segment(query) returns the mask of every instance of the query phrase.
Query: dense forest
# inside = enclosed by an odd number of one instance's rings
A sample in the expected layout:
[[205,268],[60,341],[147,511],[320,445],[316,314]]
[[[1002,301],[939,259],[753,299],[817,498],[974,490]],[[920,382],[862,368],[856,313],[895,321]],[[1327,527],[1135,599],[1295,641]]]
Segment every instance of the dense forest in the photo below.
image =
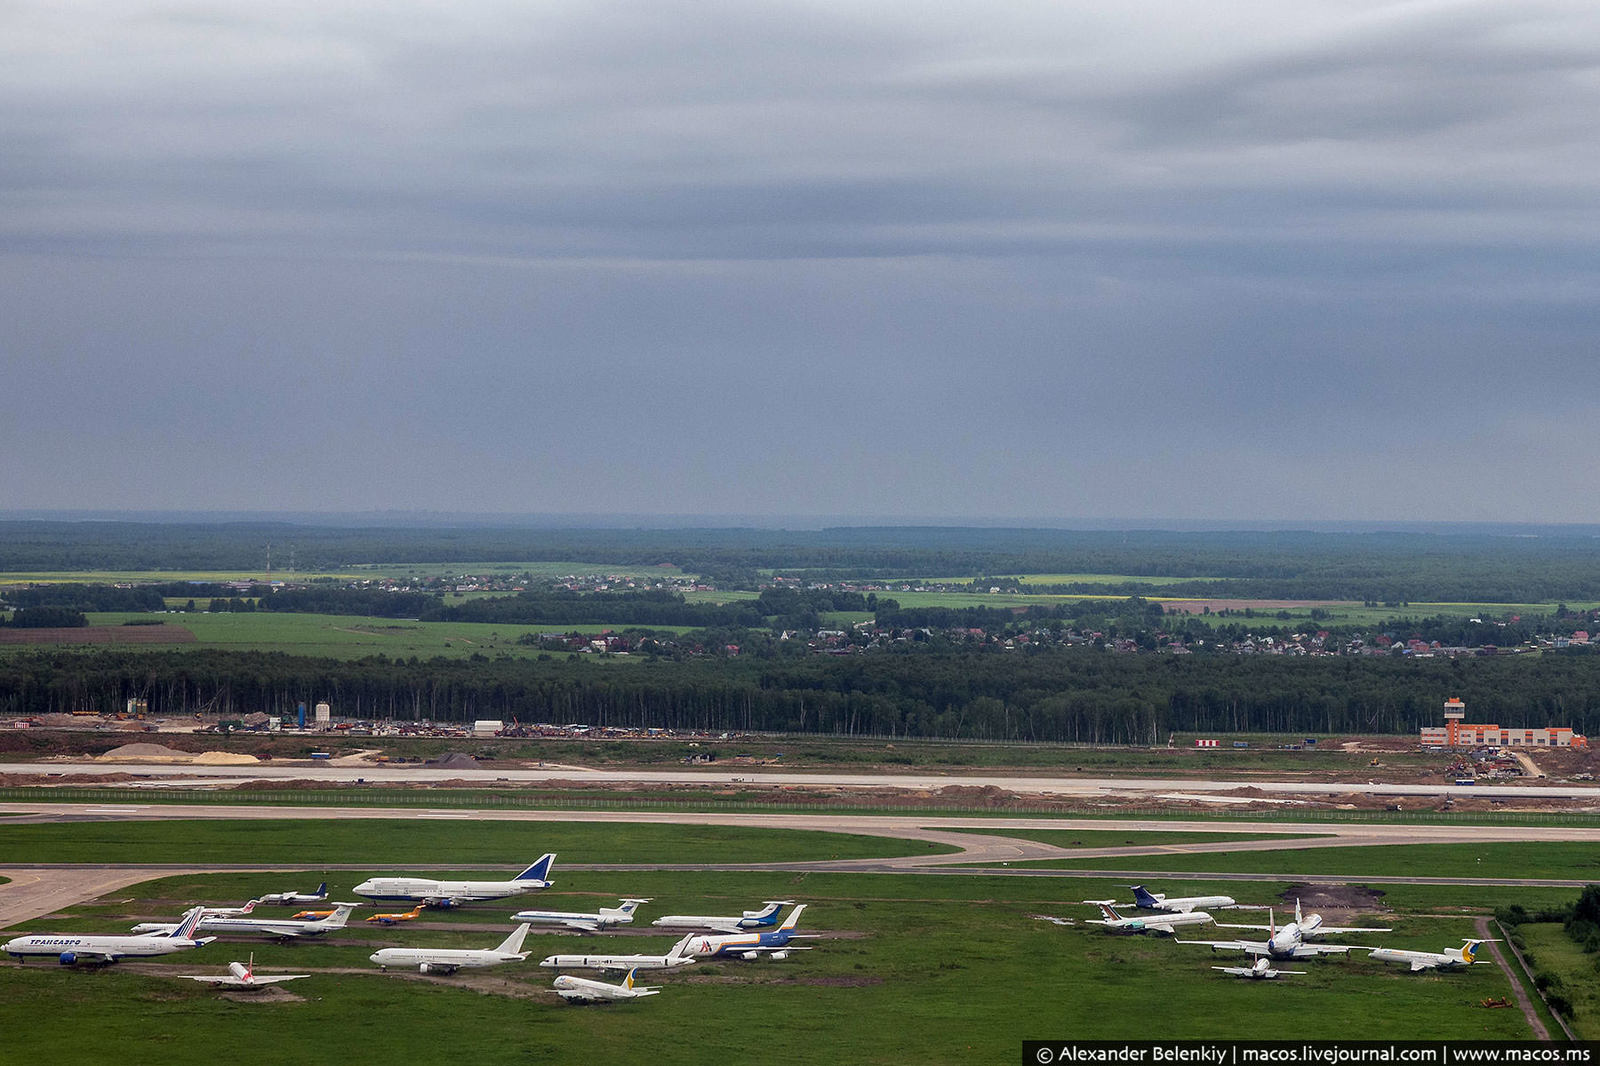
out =
[[1168,579],[1155,587],[1064,584],[1056,591],[1197,597],[1320,598],[1366,601],[1541,602],[1600,599],[1600,540],[1591,529],[1540,529],[1537,535],[1475,531],[1424,533],[1086,531],[1049,529],[873,527],[791,531],[756,529],[563,529],[467,527],[342,527],[260,522],[220,524],[0,521],[0,571],[147,570],[242,570],[264,573],[269,543],[283,561],[291,548],[302,571],[337,570],[359,564],[518,561],[559,561],[621,566],[673,565],[729,588],[753,588],[772,571],[822,579],[861,581],[1018,574],[1127,574]]
[[1477,720],[1520,726],[1568,725],[1583,733],[1600,730],[1600,655],[1441,660],[1130,656],[1093,649],[1059,649],[1036,653],[910,649],[900,653],[834,658],[656,660],[613,665],[581,657],[334,661],[267,653],[218,652],[30,651],[0,658],[0,713],[23,714],[120,707],[127,697],[147,697],[155,714],[266,712],[291,716],[297,704],[328,700],[340,716],[469,721],[477,718],[666,728],[1098,743],[1164,743],[1170,732],[1407,733],[1438,721],[1444,698],[1463,697]]

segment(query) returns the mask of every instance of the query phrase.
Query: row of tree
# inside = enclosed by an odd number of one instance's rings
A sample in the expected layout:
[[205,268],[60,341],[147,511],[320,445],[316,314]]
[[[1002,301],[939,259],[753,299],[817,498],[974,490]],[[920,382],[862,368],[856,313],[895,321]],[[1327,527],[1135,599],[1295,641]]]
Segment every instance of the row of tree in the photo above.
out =
[[292,712],[298,703],[330,700],[340,715],[460,721],[488,718],[666,728],[1098,743],[1162,744],[1170,733],[1410,733],[1437,722],[1446,696],[1466,698],[1474,719],[1512,727],[1571,726],[1582,733],[1600,729],[1600,657],[1539,657],[1476,660],[1298,659],[1127,656],[1086,649],[1063,649],[1025,656],[969,651],[767,660],[637,661],[625,670],[585,657],[339,661],[242,652],[38,651],[0,656],[0,712],[17,715],[121,705],[128,697],[147,697],[155,714]]

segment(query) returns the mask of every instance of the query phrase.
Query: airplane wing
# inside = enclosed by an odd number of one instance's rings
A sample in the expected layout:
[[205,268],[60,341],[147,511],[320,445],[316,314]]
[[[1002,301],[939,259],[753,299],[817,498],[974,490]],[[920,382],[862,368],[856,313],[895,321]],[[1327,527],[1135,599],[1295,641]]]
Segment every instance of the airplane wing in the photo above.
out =
[[306,978],[312,975],[304,974],[296,975],[255,975],[253,978],[253,983],[258,985],[276,983]]
[[1437,961],[1419,960],[1414,959],[1410,961],[1410,972],[1417,972],[1428,969],[1436,968],[1440,965]]
[[1322,925],[1307,933],[1308,936],[1321,936],[1331,934],[1340,934],[1366,932],[1388,932],[1393,930],[1389,928],[1353,927],[1335,927]]
[[561,923],[564,927],[587,933],[598,933],[601,927],[597,921],[588,921],[576,919],[565,920]]
[[1326,954],[1343,954],[1355,949],[1366,950],[1372,950],[1367,947],[1356,945],[1327,945],[1302,943],[1293,950],[1292,958],[1310,958]]

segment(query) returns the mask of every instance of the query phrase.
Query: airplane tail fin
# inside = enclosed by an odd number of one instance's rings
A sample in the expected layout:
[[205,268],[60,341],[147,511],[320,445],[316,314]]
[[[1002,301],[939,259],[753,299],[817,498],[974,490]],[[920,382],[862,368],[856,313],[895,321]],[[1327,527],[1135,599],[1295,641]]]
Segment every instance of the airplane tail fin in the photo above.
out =
[[1296,924],[1303,924],[1304,919],[1303,919],[1300,899],[1297,896],[1295,907],[1295,920]]
[[194,935],[203,917],[205,909],[203,906],[197,906],[186,912],[178,924],[169,935],[174,939],[189,940],[195,939]]
[[317,890],[312,894],[319,900],[326,899],[328,892],[328,883],[324,881],[319,884]]
[[548,881],[551,867],[555,858],[555,853],[545,853],[533,864],[516,876],[513,880],[520,881],[531,880]]
[[1096,904],[1102,913],[1103,917],[1108,921],[1119,921],[1123,920],[1121,916],[1110,903],[1102,902]]
[[1143,908],[1156,908],[1160,902],[1141,885],[1133,885],[1132,888],[1136,905]]
[[621,900],[618,907],[616,909],[619,914],[631,916],[639,906],[646,902],[650,902],[650,899],[636,899],[631,898]]
[[1470,940],[1465,943],[1461,949],[1461,958],[1464,963],[1469,964],[1473,963],[1477,952],[1483,941],[1477,940]]
[[622,987],[629,990],[633,989],[635,981],[636,968],[632,968],[627,974],[622,983]]
[[521,952],[523,943],[529,931],[529,923],[522,923],[495,949],[499,953],[514,954]]
[[779,928],[782,930],[791,930],[796,927],[799,917],[808,904],[797,904],[784,922]]
[[693,954],[688,951],[690,944],[697,938],[697,934],[691,933],[684,937],[672,947],[668,954],[668,958],[678,958],[689,957]]
[[358,904],[339,904],[328,918],[323,919],[321,924],[328,929],[337,929],[344,928],[350,915]]

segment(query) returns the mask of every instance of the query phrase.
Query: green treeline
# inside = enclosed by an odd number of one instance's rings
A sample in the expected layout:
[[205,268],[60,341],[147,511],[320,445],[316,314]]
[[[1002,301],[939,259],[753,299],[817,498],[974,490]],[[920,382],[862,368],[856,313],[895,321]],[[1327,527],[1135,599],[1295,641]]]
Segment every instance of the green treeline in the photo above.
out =
[[1475,719],[1517,728],[1567,724],[1584,734],[1600,730],[1600,656],[1511,657],[1467,660],[1331,659],[1121,655],[1094,649],[1058,649],[1036,653],[908,650],[897,654],[757,660],[744,657],[638,660],[622,669],[581,657],[340,661],[238,652],[27,651],[0,658],[0,714],[29,714],[89,707],[118,708],[128,697],[147,697],[155,714],[179,715],[203,708],[226,715],[258,711],[290,715],[298,703],[329,699],[339,715],[457,721],[490,718],[667,728],[1099,743],[1164,743],[1169,732],[1410,733],[1437,720],[1448,696],[1465,698]]

